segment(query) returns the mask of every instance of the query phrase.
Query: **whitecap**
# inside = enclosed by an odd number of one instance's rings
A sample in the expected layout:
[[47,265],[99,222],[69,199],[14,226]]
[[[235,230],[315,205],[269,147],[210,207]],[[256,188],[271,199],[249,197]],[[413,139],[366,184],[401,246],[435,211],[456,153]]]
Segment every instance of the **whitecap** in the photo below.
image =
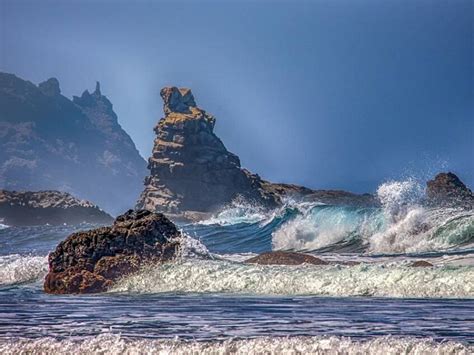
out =
[[222,341],[183,341],[178,339],[166,340],[129,339],[113,334],[102,334],[97,336],[59,340],[53,338],[25,339],[6,339],[0,340],[0,353],[5,355],[22,354],[130,354],[251,354],[339,354],[343,355],[360,354],[435,354],[454,354],[465,355],[474,353],[474,346],[453,341],[437,342],[430,339],[419,339],[411,337],[395,337],[389,336],[377,337],[366,340],[361,340],[344,337],[333,336],[327,337],[262,337],[251,339],[229,339]]

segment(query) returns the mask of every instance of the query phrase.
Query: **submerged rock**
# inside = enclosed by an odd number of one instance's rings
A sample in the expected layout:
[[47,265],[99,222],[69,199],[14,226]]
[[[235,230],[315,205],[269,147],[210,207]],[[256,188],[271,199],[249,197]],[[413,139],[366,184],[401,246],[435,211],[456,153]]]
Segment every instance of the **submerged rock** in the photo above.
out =
[[449,172],[447,173],[439,173],[434,179],[427,182],[426,196],[430,204],[456,206],[468,208],[474,208],[474,193],[453,173]]
[[252,263],[264,265],[298,265],[306,263],[316,265],[325,265],[329,263],[327,262],[308,254],[294,252],[280,251],[273,251],[271,252],[266,252],[245,261],[247,263]]
[[0,190],[0,219],[6,224],[12,226],[42,225],[47,224],[53,225],[86,223],[103,224],[108,224],[114,220],[111,216],[89,201],[80,200],[67,193],[57,191],[19,192],[14,191]]
[[423,260],[413,262],[410,266],[413,267],[433,267],[434,265],[428,262]]
[[43,289],[48,293],[58,294],[81,293],[93,293],[106,291],[118,278],[137,271],[144,263],[169,261],[176,257],[179,249],[181,235],[174,224],[163,215],[146,211],[135,211],[131,210],[117,218],[112,226],[72,234],[57,246],[55,251],[49,255],[49,272],[46,277]]

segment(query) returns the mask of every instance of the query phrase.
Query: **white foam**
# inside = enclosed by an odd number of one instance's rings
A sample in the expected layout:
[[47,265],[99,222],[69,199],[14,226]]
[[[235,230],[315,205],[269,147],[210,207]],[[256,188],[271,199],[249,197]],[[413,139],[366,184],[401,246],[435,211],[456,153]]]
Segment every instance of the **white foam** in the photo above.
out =
[[0,230],[5,229],[10,227],[10,226],[0,223]]
[[445,250],[454,247],[471,248],[474,234],[474,211],[455,208],[426,208],[419,205],[422,195],[421,185],[412,179],[400,182],[394,181],[383,184],[378,188],[377,195],[383,207],[379,210],[331,206],[322,208],[316,207],[288,221],[272,234],[272,244],[274,249],[312,250],[330,246],[338,242],[347,241],[351,238],[359,238],[359,244],[365,245],[369,253],[414,253]]
[[269,218],[268,211],[262,206],[248,201],[241,197],[238,197],[232,201],[229,205],[223,208],[220,212],[208,219],[198,222],[199,224],[206,225],[219,225],[223,226],[244,223],[252,223],[261,222]]
[[0,256],[0,285],[7,285],[19,283],[23,283],[37,280],[44,277],[48,270],[48,266],[47,257],[35,256],[22,256],[14,254],[14,255]]
[[380,354],[388,355],[403,354],[454,354],[465,355],[474,353],[474,347],[457,342],[450,341],[442,343],[427,339],[388,337],[378,337],[368,340],[357,340],[345,337],[263,337],[252,339],[199,342],[195,341],[167,340],[129,340],[116,335],[105,334],[97,336],[78,339],[57,340],[52,338],[28,339],[8,339],[0,341],[0,353],[7,355],[20,354],[283,354]]
[[390,297],[456,297],[461,298],[474,297],[474,268],[467,266],[447,266],[428,268],[414,268],[407,265],[407,261],[397,263],[348,266],[336,265],[316,266],[312,265],[292,266],[265,266],[237,263],[228,261],[202,260],[194,259],[144,268],[140,273],[127,277],[116,284],[113,291],[118,292],[147,293],[183,292],[200,293],[222,293],[272,295],[308,295],[331,296],[367,296]]

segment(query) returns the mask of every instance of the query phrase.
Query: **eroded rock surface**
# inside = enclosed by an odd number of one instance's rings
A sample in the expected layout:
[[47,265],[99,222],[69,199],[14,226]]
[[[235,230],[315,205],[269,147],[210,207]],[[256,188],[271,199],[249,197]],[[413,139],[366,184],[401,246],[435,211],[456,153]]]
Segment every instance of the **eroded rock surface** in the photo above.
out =
[[327,262],[308,254],[294,252],[282,251],[273,251],[271,252],[266,252],[245,261],[247,263],[251,263],[265,265],[298,265],[306,263],[316,265],[325,265],[329,263]]
[[80,200],[67,193],[57,191],[19,192],[14,191],[0,190],[0,219],[5,224],[12,226],[40,225],[49,224],[53,225],[86,223],[101,224],[108,224],[114,220],[111,216],[89,201]]
[[215,212],[239,197],[251,203],[270,208],[281,205],[286,197],[304,198],[310,201],[317,201],[326,203],[367,205],[377,203],[371,195],[358,195],[342,191],[317,191],[297,185],[271,183],[242,168],[238,156],[228,151],[222,142],[214,133],[215,117],[198,107],[190,88],[165,87],[161,91],[164,115],[155,128],[156,136],[152,155],[148,165],[151,174],[145,179],[145,188],[137,204],[138,208],[164,212],[174,215],[198,217],[209,212]]
[[80,293],[93,293],[105,291],[112,286],[114,281],[123,276],[137,271],[144,263],[169,261],[176,257],[179,250],[181,235],[174,224],[167,219],[164,215],[142,210],[137,212],[131,210],[117,218],[112,226],[72,234],[57,246],[56,250],[49,255],[49,272],[45,279],[44,290],[49,293],[59,294]]
[[228,151],[222,142],[214,133],[215,118],[205,111],[197,106],[191,90],[172,87],[166,87],[161,90],[161,94],[164,104],[163,108],[165,115],[159,122],[155,129],[156,137],[152,155],[149,159],[150,174],[145,181],[145,188],[138,202],[138,208],[175,213],[186,211],[209,212],[217,209],[230,202],[236,197],[241,196],[253,202],[267,206],[276,206],[279,201],[278,196],[263,189],[261,178],[240,167],[240,159],[234,154]]

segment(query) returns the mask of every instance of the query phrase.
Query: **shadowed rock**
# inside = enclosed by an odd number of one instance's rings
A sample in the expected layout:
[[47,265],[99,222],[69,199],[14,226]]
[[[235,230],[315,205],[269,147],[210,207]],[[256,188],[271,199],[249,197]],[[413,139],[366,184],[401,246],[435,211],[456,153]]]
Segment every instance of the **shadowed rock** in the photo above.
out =
[[110,288],[115,280],[126,275],[137,271],[144,263],[169,261],[176,257],[179,249],[181,235],[173,223],[168,220],[164,215],[145,211],[130,211],[116,218],[114,225],[83,232],[74,233],[56,247],[56,250],[49,255],[49,272],[46,277],[43,289],[48,293],[58,294],[103,292]]
[[429,204],[432,204],[446,206],[456,206],[468,208],[474,208],[474,193],[453,173],[449,172],[447,173],[439,173],[434,179],[427,182],[426,195]]
[[146,162],[139,154],[132,140],[120,125],[111,103],[100,91],[99,85],[92,94],[86,91],[81,97],[76,97],[72,100],[62,95],[57,78],[51,78],[37,86],[14,75],[0,72],[0,188],[19,191],[57,190],[68,192],[83,199],[92,201],[111,213],[118,214],[133,206],[142,189],[143,179],[146,174]]
[[88,201],[78,199],[67,193],[57,191],[19,192],[14,191],[0,190],[0,218],[6,225],[15,226],[42,225],[47,224],[53,225],[89,223],[100,224],[107,224],[113,221],[112,217],[97,206]]
[[274,251],[272,252],[266,252],[245,261],[247,263],[252,263],[264,265],[298,265],[306,263],[316,265],[325,265],[329,263],[311,255],[300,253],[295,252],[279,251]]

